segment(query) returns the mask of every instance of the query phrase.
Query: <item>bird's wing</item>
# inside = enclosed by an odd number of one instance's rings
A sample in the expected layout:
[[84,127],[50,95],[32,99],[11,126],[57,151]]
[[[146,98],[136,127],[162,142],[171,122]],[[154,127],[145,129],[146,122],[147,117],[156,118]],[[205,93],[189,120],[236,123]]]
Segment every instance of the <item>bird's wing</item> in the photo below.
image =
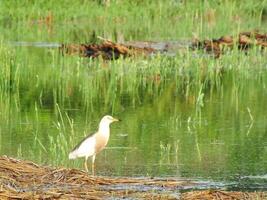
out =
[[72,152],[80,148],[80,147],[85,141],[86,140],[90,139],[88,138],[93,138],[96,133],[93,133],[89,134],[84,138],[73,148],[71,152]]
[[77,149],[78,150],[73,150],[77,152],[78,156],[78,157],[82,157],[84,156],[88,157],[93,155],[95,154],[96,138],[92,136],[91,137],[87,137],[86,139],[82,141]]
[[96,133],[93,133],[89,134],[83,139],[73,148],[71,152],[72,152],[78,149],[83,142],[95,134]]

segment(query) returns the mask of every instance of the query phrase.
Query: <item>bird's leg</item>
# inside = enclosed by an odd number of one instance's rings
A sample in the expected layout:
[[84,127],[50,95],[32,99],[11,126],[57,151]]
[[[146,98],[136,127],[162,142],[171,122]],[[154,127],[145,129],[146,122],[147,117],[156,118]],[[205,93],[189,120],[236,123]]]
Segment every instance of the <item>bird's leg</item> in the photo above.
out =
[[95,157],[97,156],[93,155],[92,158],[92,174],[94,177],[95,173],[95,167],[94,162],[95,164]]
[[84,164],[86,172],[88,172],[87,161],[88,157],[85,157],[85,161]]

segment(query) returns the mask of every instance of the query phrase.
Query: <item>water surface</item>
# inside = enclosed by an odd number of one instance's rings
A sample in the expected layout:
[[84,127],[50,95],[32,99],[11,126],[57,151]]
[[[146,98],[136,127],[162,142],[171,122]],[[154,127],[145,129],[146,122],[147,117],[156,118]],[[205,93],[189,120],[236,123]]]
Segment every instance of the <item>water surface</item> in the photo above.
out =
[[[135,96],[130,95],[125,89],[110,90],[110,83],[114,89],[122,87],[122,83],[130,85],[126,80],[127,77],[122,77],[119,82],[112,82],[112,73],[105,71],[98,89],[92,89],[98,96],[99,101],[93,101],[91,109],[85,109],[79,103],[79,92],[75,97],[75,91],[80,89],[70,82],[68,91],[70,96],[67,103],[63,104],[57,103],[49,95],[49,91],[35,89],[39,95],[33,93],[27,86],[20,87],[19,99],[16,95],[9,95],[10,100],[2,99],[1,108],[0,141],[1,145],[0,152],[9,156],[32,160],[42,164],[53,165],[83,169],[83,159],[68,161],[68,152],[87,134],[95,131],[102,116],[106,114],[110,114],[121,119],[121,122],[112,124],[111,129],[111,136],[107,148],[96,157],[97,175],[142,177],[144,176],[186,178],[207,181],[216,181],[219,185],[242,189],[267,189],[267,103],[267,95],[266,84],[267,70],[261,69],[261,78],[258,77],[259,72],[252,71],[245,77],[238,75],[241,81],[236,83],[235,71],[226,72],[220,80],[220,87],[213,88],[208,85],[198,93],[183,93],[171,71],[159,80],[139,74],[140,80],[149,79],[152,85],[139,85],[138,89],[130,92],[136,92]],[[35,47],[27,49],[28,54],[39,61],[38,70],[50,68],[51,64],[45,60],[39,60],[39,53],[45,50],[36,50]],[[94,79],[94,73],[99,73],[99,69],[89,68],[88,77]],[[103,101],[109,96],[111,103]],[[42,75],[37,72],[36,79]],[[86,68],[86,64],[79,66]],[[33,84],[31,88],[38,87]]]

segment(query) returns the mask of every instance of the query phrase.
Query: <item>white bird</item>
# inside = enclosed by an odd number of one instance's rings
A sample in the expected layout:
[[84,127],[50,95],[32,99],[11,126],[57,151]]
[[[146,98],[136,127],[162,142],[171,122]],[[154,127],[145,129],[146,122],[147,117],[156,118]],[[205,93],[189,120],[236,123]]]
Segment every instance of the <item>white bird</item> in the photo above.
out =
[[113,116],[106,115],[100,120],[98,131],[92,135],[90,135],[83,139],[69,154],[69,159],[75,159],[81,157],[85,157],[85,163],[84,163],[86,171],[88,172],[87,161],[88,157],[92,157],[92,172],[94,176],[94,165],[96,154],[100,152],[100,151],[104,149],[108,142],[110,134],[110,129],[109,125],[113,122],[119,121],[118,119],[111,117]]

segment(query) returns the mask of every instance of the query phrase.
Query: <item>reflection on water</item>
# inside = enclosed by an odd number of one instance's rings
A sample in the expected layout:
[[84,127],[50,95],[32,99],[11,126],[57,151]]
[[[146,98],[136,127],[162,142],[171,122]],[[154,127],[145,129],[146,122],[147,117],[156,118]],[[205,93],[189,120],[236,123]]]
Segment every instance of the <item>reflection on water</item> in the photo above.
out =
[[[232,89],[225,89],[223,96],[219,94],[213,94],[205,100],[204,105],[197,115],[194,106],[175,95],[175,89],[170,83],[161,96],[151,101],[146,102],[135,108],[125,106],[124,111],[113,115],[122,118],[122,122],[111,126],[111,137],[107,149],[97,156],[96,163],[97,174],[102,175],[127,176],[152,176],[163,177],[168,176],[177,177],[200,178],[206,180],[211,179],[223,181],[232,181],[237,182],[236,186],[240,188],[245,187],[251,183],[251,187],[266,189],[267,151],[266,113],[267,107],[267,95],[258,90],[251,92],[257,83],[249,85],[243,90],[244,94],[236,97],[243,100],[238,105],[232,99]],[[23,113],[18,117],[14,110],[10,109],[9,122],[1,122],[1,153],[13,156],[17,156],[38,161],[42,163],[63,165],[67,167],[77,167],[83,169],[83,159],[72,161],[67,160],[65,149],[55,149],[56,153],[52,151],[51,139],[56,143],[63,143],[62,139],[58,138],[58,133],[61,129],[52,110],[42,110]],[[74,135],[74,139],[67,144],[66,149],[71,150],[74,144],[86,135],[86,131],[95,131],[99,119],[87,119],[84,113],[76,110],[65,111],[73,121],[73,133],[66,131],[66,133]],[[247,111],[247,106],[251,109],[254,119],[252,123]],[[64,129],[70,130],[71,124],[66,123]],[[103,111],[99,111],[100,116]],[[65,138],[70,137],[65,134]]]
[[[267,155],[267,100],[266,83],[267,71],[261,70],[261,78],[256,78],[252,75],[245,78],[241,76],[238,85],[233,71],[224,74],[219,87],[212,88],[208,86],[195,92],[186,92],[187,86],[177,84],[177,77],[165,75],[159,80],[154,80],[152,76],[146,76],[141,73],[139,79],[130,79],[123,77],[120,73],[128,74],[128,70],[122,69],[125,71],[116,74],[119,78],[113,76],[104,71],[102,75],[98,72],[82,80],[99,78],[94,86],[99,88],[93,91],[89,88],[86,94],[90,96],[92,92],[95,92],[96,99],[89,104],[90,109],[82,109],[79,80],[68,80],[66,85],[67,91],[63,90],[65,85],[59,88],[69,96],[65,104],[60,105],[52,103],[58,96],[54,94],[56,90],[47,91],[40,86],[42,83],[41,74],[34,76],[36,84],[29,87],[21,84],[19,98],[15,95],[0,99],[0,152],[7,155],[32,160],[39,163],[83,169],[83,159],[72,161],[68,160],[68,153],[87,133],[95,131],[102,116],[108,113],[123,120],[119,123],[111,125],[111,136],[107,148],[96,157],[96,171],[97,175],[124,176],[178,177],[203,180],[213,180],[217,183],[225,182],[227,187],[266,189]],[[137,88],[123,89],[123,85],[131,85],[131,81],[141,82]],[[32,58],[42,62],[48,62],[43,57],[37,56]],[[75,75],[80,73],[81,63],[75,60],[79,68]],[[45,68],[40,64],[41,71],[50,67]],[[65,76],[72,73],[67,70]],[[146,66],[146,62],[138,64]],[[112,103],[105,102],[108,98]],[[113,77],[116,81],[109,81]],[[52,69],[56,69],[55,63]],[[59,79],[59,85],[63,81]],[[154,82],[150,85],[146,82]],[[36,95],[35,90],[40,92]],[[130,92],[136,94],[131,96]]]

